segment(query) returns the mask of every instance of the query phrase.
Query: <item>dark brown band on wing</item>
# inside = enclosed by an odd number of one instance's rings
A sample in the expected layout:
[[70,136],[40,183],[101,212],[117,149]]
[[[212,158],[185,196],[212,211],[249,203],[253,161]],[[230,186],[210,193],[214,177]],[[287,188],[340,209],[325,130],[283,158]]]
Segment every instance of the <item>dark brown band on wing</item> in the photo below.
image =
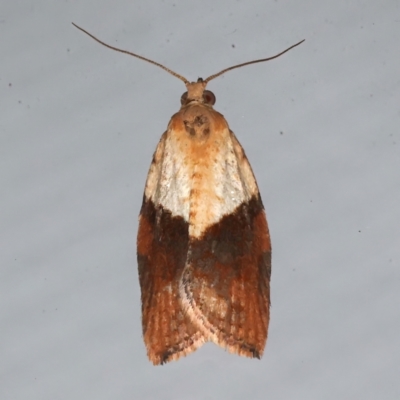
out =
[[209,332],[213,341],[232,352],[250,357],[262,357],[268,331],[270,299],[271,247],[267,222],[259,194],[240,206],[232,213],[224,217],[217,223],[208,228],[200,239],[191,239],[189,249],[189,259],[182,278],[186,300],[189,305],[189,312],[199,325]]

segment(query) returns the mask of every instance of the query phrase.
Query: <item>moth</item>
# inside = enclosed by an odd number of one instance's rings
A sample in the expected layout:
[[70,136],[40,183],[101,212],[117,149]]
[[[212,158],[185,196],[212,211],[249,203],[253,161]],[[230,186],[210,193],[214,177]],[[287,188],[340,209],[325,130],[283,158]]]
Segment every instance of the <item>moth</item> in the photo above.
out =
[[73,25],[108,48],[133,56],[156,65],[183,81],[187,90],[181,97],[181,108],[171,119],[156,148],[147,178],[139,220],[137,243],[137,254],[141,294],[143,335],[148,357],[154,365],[163,364],[189,354],[209,340],[233,353],[243,356],[261,358],[266,342],[269,324],[271,260],[271,241],[264,208],[254,174],[242,147],[222,114],[214,110],[215,95],[205,87],[213,79],[233,69],[247,65],[274,59],[301,44],[304,40],[274,56],[229,67],[207,78],[192,82],[162,65],[137,54],[108,45],[78,26]]

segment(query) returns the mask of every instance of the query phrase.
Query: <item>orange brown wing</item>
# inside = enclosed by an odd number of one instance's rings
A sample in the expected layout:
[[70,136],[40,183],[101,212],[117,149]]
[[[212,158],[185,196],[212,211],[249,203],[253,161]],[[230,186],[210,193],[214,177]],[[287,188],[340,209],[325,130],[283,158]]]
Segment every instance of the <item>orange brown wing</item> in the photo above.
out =
[[155,364],[162,364],[193,352],[206,341],[203,335],[183,311],[179,297],[179,283],[186,260],[188,248],[188,224],[180,217],[173,217],[170,212],[163,210],[161,206],[156,209],[151,200],[145,198],[141,210],[137,243],[138,251],[139,280],[141,285],[143,335],[149,359]]

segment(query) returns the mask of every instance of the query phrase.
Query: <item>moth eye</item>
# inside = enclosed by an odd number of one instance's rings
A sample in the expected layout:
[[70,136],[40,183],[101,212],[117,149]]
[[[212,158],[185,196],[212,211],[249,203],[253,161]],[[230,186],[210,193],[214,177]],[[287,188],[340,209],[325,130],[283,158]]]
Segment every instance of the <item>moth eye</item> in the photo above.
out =
[[211,91],[205,90],[203,94],[204,103],[211,105],[214,105],[216,101],[215,95]]
[[181,99],[181,105],[187,104],[186,103],[188,95],[188,92],[186,92],[182,94]]

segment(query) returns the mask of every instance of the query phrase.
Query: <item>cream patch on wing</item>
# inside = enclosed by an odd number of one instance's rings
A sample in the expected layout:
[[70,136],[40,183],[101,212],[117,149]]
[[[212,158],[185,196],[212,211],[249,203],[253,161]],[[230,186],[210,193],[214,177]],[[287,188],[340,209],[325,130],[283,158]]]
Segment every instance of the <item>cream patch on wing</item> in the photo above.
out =
[[[232,132],[223,116],[208,106],[195,103],[184,107],[172,117],[167,131],[162,137],[157,147],[147,180],[145,192],[145,196],[153,201],[156,206],[160,205],[171,212],[175,216],[182,216],[189,224],[189,234],[193,237],[200,237],[207,227],[219,221],[223,216],[233,212],[238,206],[259,192],[250,166],[241,146]],[[207,130],[197,130],[196,120],[206,121]],[[196,127],[196,132],[188,130],[188,125]]]
[[148,176],[145,189],[145,195],[147,199],[151,199],[156,207],[161,205],[166,210],[170,211],[173,216],[179,216],[183,217],[185,221],[189,221],[189,200],[191,187],[190,184],[190,178],[191,174],[186,165],[186,155],[177,149],[177,142],[176,133],[169,128],[161,138],[156,150]]

